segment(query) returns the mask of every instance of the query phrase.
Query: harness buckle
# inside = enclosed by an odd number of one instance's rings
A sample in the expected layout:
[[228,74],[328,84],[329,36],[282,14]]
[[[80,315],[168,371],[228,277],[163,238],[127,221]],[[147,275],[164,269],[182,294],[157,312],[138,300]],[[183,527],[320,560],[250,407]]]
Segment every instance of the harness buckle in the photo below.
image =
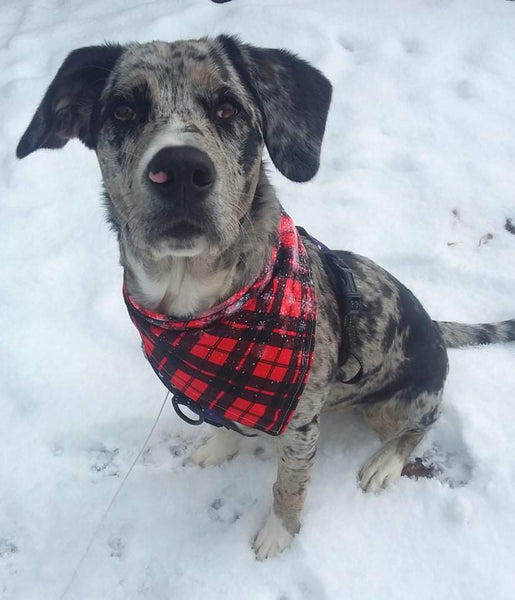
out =
[[343,272],[346,286],[345,303],[347,315],[355,315],[359,313],[361,305],[360,295],[357,288],[353,275],[352,270],[346,266],[344,266],[338,259],[338,265],[341,271]]

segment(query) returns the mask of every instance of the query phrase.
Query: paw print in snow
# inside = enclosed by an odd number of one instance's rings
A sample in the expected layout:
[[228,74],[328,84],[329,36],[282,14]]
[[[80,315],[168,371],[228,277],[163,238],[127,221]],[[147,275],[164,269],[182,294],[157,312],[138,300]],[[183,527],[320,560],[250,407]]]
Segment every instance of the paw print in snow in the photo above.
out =
[[90,468],[92,472],[104,475],[105,476],[120,476],[119,466],[116,462],[116,459],[119,453],[119,448],[110,449],[102,445],[101,447],[90,451],[93,456],[93,463]]

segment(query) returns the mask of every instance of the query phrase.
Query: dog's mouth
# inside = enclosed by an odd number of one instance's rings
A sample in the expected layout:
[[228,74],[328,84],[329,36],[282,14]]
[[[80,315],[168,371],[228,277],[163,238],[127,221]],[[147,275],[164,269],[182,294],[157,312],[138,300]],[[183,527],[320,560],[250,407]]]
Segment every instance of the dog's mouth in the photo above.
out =
[[171,256],[195,256],[203,252],[207,247],[207,231],[199,222],[188,219],[176,219],[172,221],[161,222],[152,228],[151,240],[154,254],[158,257]]
[[200,225],[186,220],[181,220],[163,229],[161,233],[161,238],[172,238],[178,240],[185,240],[204,235],[204,232]]

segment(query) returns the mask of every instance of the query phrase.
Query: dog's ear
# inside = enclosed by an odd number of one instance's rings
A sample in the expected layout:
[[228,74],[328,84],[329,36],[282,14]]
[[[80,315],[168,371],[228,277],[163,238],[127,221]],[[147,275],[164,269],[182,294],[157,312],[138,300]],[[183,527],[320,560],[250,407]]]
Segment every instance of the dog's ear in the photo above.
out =
[[242,80],[254,97],[262,113],[265,140],[271,159],[280,172],[291,180],[301,182],[310,180],[318,171],[321,146],[333,87],[324,75],[305,61],[284,50],[259,48],[242,44],[233,37],[223,35],[218,38]]
[[122,46],[114,44],[79,48],[70,53],[56,74],[26,131],[19,142],[16,152],[18,158],[23,158],[39,148],[62,148],[71,138],[78,137],[87,147],[92,148],[95,144],[91,130],[91,121],[93,112],[107,79],[123,50]]

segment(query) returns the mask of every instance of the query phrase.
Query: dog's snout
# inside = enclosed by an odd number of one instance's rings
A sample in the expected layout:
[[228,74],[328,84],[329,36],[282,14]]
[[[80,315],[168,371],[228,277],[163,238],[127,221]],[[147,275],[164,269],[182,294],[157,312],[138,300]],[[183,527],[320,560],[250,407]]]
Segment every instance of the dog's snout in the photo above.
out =
[[201,201],[213,187],[215,180],[215,170],[212,162],[206,153],[194,147],[188,146],[173,146],[161,149],[153,158],[148,165],[148,178],[154,188],[163,199],[172,202],[184,200],[189,201]]

